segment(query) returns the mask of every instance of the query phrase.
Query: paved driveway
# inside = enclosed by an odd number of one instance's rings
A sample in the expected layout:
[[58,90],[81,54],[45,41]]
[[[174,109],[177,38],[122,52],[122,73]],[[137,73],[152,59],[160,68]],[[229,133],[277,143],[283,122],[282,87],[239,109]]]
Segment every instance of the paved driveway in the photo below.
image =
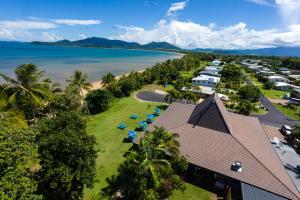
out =
[[286,116],[282,113],[273,105],[271,101],[267,100],[269,99],[265,97],[263,97],[262,102],[263,106],[268,109],[268,113],[264,115],[259,115],[257,116],[261,122],[262,123],[267,125],[276,126],[278,127],[284,124],[285,125],[293,126],[297,124],[300,124],[300,121],[296,120],[294,120]]
[[[294,120],[290,118],[289,118],[283,114],[265,97],[262,100],[262,105],[263,103],[264,107],[268,109],[268,113],[264,115],[254,115],[259,119],[261,123],[266,125],[278,127],[285,125],[293,126],[297,124],[300,124],[300,121]],[[136,97],[142,100],[147,101],[152,101],[157,102],[166,103],[165,98],[166,94],[159,93],[155,93],[152,91],[141,91],[136,94]],[[180,102],[186,103],[186,101],[184,100],[176,100]]]

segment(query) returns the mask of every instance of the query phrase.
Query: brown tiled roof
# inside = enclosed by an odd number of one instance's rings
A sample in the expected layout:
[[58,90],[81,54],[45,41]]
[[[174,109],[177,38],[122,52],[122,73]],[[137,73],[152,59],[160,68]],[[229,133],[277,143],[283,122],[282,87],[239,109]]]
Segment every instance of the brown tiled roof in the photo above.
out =
[[[179,134],[179,141],[181,144],[181,153],[186,156],[189,162],[199,166],[219,173],[266,190],[291,199],[299,199],[300,195],[294,184],[285,170],[283,165],[278,157],[260,123],[256,118],[244,116],[228,112],[218,97],[214,95],[210,97],[199,105],[195,106],[186,104],[176,103],[171,104],[167,110],[156,120],[150,128],[150,131],[155,126],[160,126],[165,127],[168,131]],[[231,170],[231,164],[236,161],[242,162],[242,172],[236,172]]]

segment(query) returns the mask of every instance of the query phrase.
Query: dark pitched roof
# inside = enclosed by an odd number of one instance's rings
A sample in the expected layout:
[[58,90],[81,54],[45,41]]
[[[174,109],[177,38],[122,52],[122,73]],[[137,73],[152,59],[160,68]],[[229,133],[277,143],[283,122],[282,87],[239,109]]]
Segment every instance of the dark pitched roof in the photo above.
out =
[[285,198],[261,189],[242,182],[241,184],[243,200],[288,200]]
[[[300,195],[298,191],[284,168],[257,118],[248,117],[228,112],[218,97],[213,95],[200,104],[196,106],[186,104],[176,103],[171,104],[167,110],[157,119],[149,129],[151,130],[155,126],[161,126],[166,128],[166,130],[179,134],[179,141],[181,144],[181,153],[186,156],[189,162],[199,166],[225,175],[249,184],[291,199],[299,199]],[[235,172],[231,170],[231,164],[236,161],[242,162],[242,172]]]
[[[225,113],[223,109],[220,109],[218,104],[222,103],[223,102],[216,101],[214,97],[215,96],[211,96],[206,99],[202,103],[197,105],[193,111],[188,121],[188,123],[192,124],[195,126],[199,126],[219,131],[226,133],[230,133],[231,129],[230,122],[230,118],[228,117],[226,111]],[[210,123],[213,121],[215,123]]]

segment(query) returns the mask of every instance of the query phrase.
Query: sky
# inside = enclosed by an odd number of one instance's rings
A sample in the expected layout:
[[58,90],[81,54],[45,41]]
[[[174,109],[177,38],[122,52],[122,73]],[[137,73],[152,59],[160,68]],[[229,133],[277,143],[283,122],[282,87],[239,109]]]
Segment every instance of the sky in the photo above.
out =
[[204,48],[231,49],[251,49],[283,46],[294,47],[300,47],[300,0],[182,0],[0,0],[0,41],[55,41],[64,39],[75,40],[91,37],[102,37],[137,42],[143,44],[155,41],[165,41],[185,49]]

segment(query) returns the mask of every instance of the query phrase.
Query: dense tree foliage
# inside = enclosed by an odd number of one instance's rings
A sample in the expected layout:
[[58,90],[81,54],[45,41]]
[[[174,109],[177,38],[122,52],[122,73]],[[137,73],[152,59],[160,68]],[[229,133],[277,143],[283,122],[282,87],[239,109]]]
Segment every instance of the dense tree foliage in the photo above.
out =
[[41,168],[39,172],[39,192],[44,195],[44,199],[81,199],[83,195],[83,191],[84,187],[92,187],[95,174],[95,161],[96,157],[95,142],[95,138],[86,133],[86,123],[78,113],[74,112],[66,112],[60,113],[54,118],[45,118],[40,121],[37,127],[39,132],[38,139],[38,149]]
[[110,72],[102,76],[101,81],[103,82],[100,82],[104,85],[102,86],[107,86],[111,84],[115,81],[115,76]]
[[36,66],[32,64],[25,64],[16,68],[15,73],[16,79],[11,78],[5,75],[0,73],[0,76],[8,83],[5,88],[2,89],[2,92],[7,100],[8,106],[12,106],[24,112],[27,118],[27,119],[31,119],[35,116],[37,108],[43,106],[45,101],[51,97],[51,93],[49,90],[48,83],[40,81],[43,75],[43,72],[38,70]]
[[244,79],[244,75],[240,66],[231,64],[227,65],[226,65],[221,72],[221,81],[229,86],[229,88],[232,88],[238,86]]
[[260,90],[259,89],[259,88],[254,85],[250,84],[252,85],[248,85],[242,86],[239,88],[237,93],[238,93],[240,101],[241,100],[247,100],[253,103],[258,102],[260,98],[261,94]]
[[0,199],[14,200],[18,199],[22,200],[43,199],[35,193],[37,185],[36,181],[33,179],[33,175],[28,168],[28,164],[35,159],[36,151],[34,142],[35,138],[35,133],[28,128],[23,128],[17,127],[17,125],[6,122],[5,119],[0,121],[0,186]]
[[162,128],[157,128],[152,132],[148,132],[137,147],[126,154],[126,159],[122,165],[118,168],[119,175],[107,180],[110,185],[103,190],[103,195],[108,196],[122,196],[126,199],[131,199],[142,200],[146,199],[153,200],[167,199],[172,194],[173,190],[184,190],[184,184],[179,175],[178,174],[184,173],[187,169],[187,160],[179,155],[179,144],[176,139],[177,135],[168,133]]
[[250,102],[252,101],[247,100],[244,100],[240,101],[236,109],[238,110],[236,111],[240,114],[248,115],[252,112],[257,110],[254,104],[252,103]]
[[106,111],[109,107],[111,103],[112,99],[112,97],[111,93],[106,90],[103,90],[99,89],[97,90],[93,90],[89,92],[85,99],[87,103],[88,108],[91,114],[95,114]]
[[283,58],[282,62],[281,67],[283,67],[291,69],[300,70],[300,58]]

